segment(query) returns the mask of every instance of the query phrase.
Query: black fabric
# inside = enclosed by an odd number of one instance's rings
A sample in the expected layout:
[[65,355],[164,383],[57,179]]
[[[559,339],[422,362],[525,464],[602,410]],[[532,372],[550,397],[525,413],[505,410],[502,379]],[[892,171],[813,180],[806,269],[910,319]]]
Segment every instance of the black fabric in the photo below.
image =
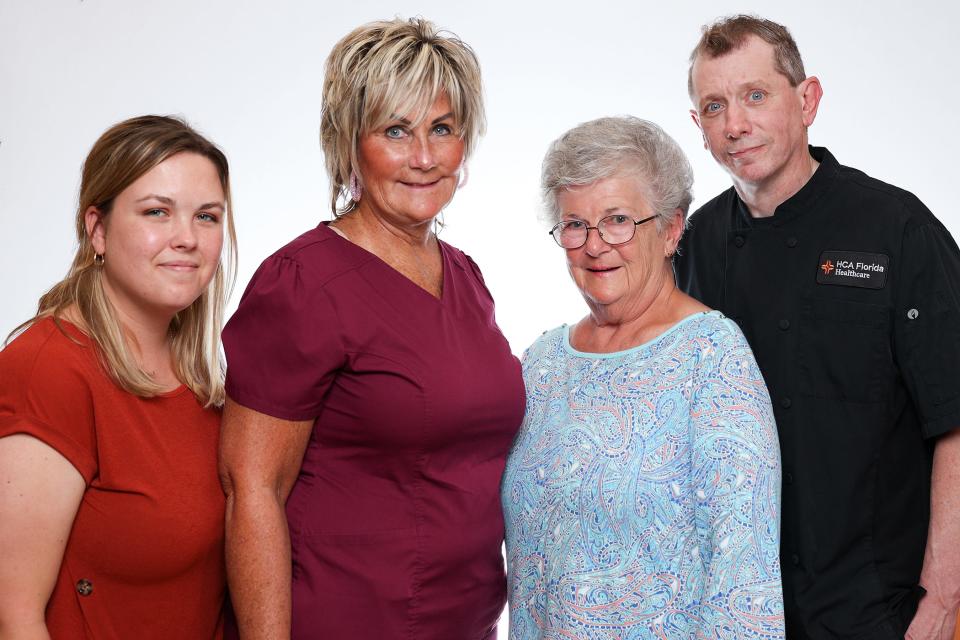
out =
[[[811,153],[821,164],[809,182],[767,218],[753,219],[732,187],[693,214],[675,263],[679,287],[737,321],[748,338],[771,393],[779,432],[783,465],[781,558],[789,638],[831,639],[836,638],[902,638],[923,593],[918,586],[928,526],[931,463],[934,438],[960,425],[960,250],[943,225],[911,194],[839,164],[826,149],[811,147]],[[881,287],[845,286],[848,282],[819,278],[826,257],[874,256],[854,271],[884,270]]]

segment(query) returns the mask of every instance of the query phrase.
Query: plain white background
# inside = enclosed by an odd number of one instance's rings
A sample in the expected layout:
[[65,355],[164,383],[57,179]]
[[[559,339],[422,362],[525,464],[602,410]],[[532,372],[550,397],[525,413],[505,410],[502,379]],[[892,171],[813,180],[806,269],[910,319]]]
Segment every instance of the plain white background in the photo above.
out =
[[74,252],[73,224],[81,163],[93,142],[111,123],[144,113],[181,114],[224,149],[231,162],[241,263],[231,313],[252,273],[265,256],[330,215],[318,131],[323,62],[335,42],[355,26],[374,19],[421,14],[457,34],[475,48],[483,67],[489,128],[470,165],[470,181],[444,213],[447,225],[441,237],[474,256],[496,300],[499,323],[517,354],[545,329],[580,318],[586,309],[566,273],[563,257],[539,220],[539,165],[548,143],[576,123],[604,115],[631,114],[658,122],[683,146],[695,167],[695,208],[730,184],[706,152],[689,116],[686,89],[687,58],[703,24],[722,14],[755,12],[788,25],[798,42],[809,74],[820,77],[825,93],[810,141],[830,148],[840,161],[915,192],[957,236],[960,225],[952,191],[958,179],[955,156],[959,144],[960,60],[956,47],[957,3],[938,1],[738,3],[724,1],[654,2],[530,2],[492,0],[474,3],[365,0],[337,3],[237,0],[148,2],[124,0],[0,0],[0,332],[4,334],[34,313],[37,298],[65,273]]

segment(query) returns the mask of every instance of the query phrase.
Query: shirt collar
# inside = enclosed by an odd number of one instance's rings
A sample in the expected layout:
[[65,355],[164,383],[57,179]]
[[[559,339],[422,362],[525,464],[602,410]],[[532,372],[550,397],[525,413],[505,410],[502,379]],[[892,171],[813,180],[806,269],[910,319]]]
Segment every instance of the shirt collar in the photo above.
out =
[[777,207],[773,216],[766,218],[753,218],[750,214],[749,209],[734,190],[736,216],[739,227],[779,226],[795,218],[814,207],[822,196],[826,193],[839,172],[840,166],[834,156],[824,147],[809,146],[809,151],[812,157],[819,162],[818,168],[807,182],[800,190]]

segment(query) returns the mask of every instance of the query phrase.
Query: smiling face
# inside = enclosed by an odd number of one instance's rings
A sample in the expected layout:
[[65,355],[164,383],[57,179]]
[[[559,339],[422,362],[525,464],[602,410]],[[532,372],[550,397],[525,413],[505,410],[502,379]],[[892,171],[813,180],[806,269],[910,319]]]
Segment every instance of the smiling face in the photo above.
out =
[[358,147],[359,154],[358,161],[363,189],[358,209],[371,213],[394,224],[405,226],[429,223],[453,197],[458,183],[465,147],[447,97],[442,94],[428,110],[423,121],[415,126],[404,116],[397,118],[379,129],[362,135]]
[[212,162],[199,154],[184,152],[169,157],[133,182],[114,199],[111,210],[106,215],[91,206],[85,214],[86,227],[95,251],[104,256],[103,287],[108,299],[124,317],[145,320],[169,320],[196,300],[208,286],[218,266],[223,239],[225,196],[217,170]]
[[[596,230],[591,229],[586,242],[582,247],[566,250],[569,273],[594,313],[602,307],[618,306],[622,309],[639,308],[654,297],[663,285],[665,278],[672,277],[668,257],[675,250],[681,223],[679,214],[674,223],[662,232],[658,232],[656,220],[637,226],[634,237],[624,244],[611,245],[600,238]],[[559,194],[557,199],[562,221],[579,220],[594,228],[602,218],[613,215],[623,215],[636,222],[654,214],[641,180],[633,176],[612,176],[590,184],[566,189]]]
[[699,55],[692,68],[692,84],[695,107],[690,113],[702,133],[705,146],[720,165],[730,173],[736,183],[757,188],[773,187],[785,176],[801,175],[810,167],[806,128],[813,123],[819,99],[819,82],[814,78],[808,78],[796,87],[776,68],[773,47],[758,37],[750,35],[741,47],[716,58]]

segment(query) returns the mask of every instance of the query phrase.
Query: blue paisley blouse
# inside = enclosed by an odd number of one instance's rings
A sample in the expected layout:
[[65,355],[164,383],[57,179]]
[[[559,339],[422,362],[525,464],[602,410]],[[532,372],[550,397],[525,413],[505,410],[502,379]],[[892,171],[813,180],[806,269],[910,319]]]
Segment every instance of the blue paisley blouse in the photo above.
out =
[[511,640],[550,639],[784,638],[783,606],[779,560],[780,457],[769,396],[751,350],[737,326],[718,312],[695,313],[648,343],[618,353],[582,353],[571,348],[566,325],[546,333],[527,350],[522,367],[527,393],[526,416],[507,463],[502,489],[506,528]]

